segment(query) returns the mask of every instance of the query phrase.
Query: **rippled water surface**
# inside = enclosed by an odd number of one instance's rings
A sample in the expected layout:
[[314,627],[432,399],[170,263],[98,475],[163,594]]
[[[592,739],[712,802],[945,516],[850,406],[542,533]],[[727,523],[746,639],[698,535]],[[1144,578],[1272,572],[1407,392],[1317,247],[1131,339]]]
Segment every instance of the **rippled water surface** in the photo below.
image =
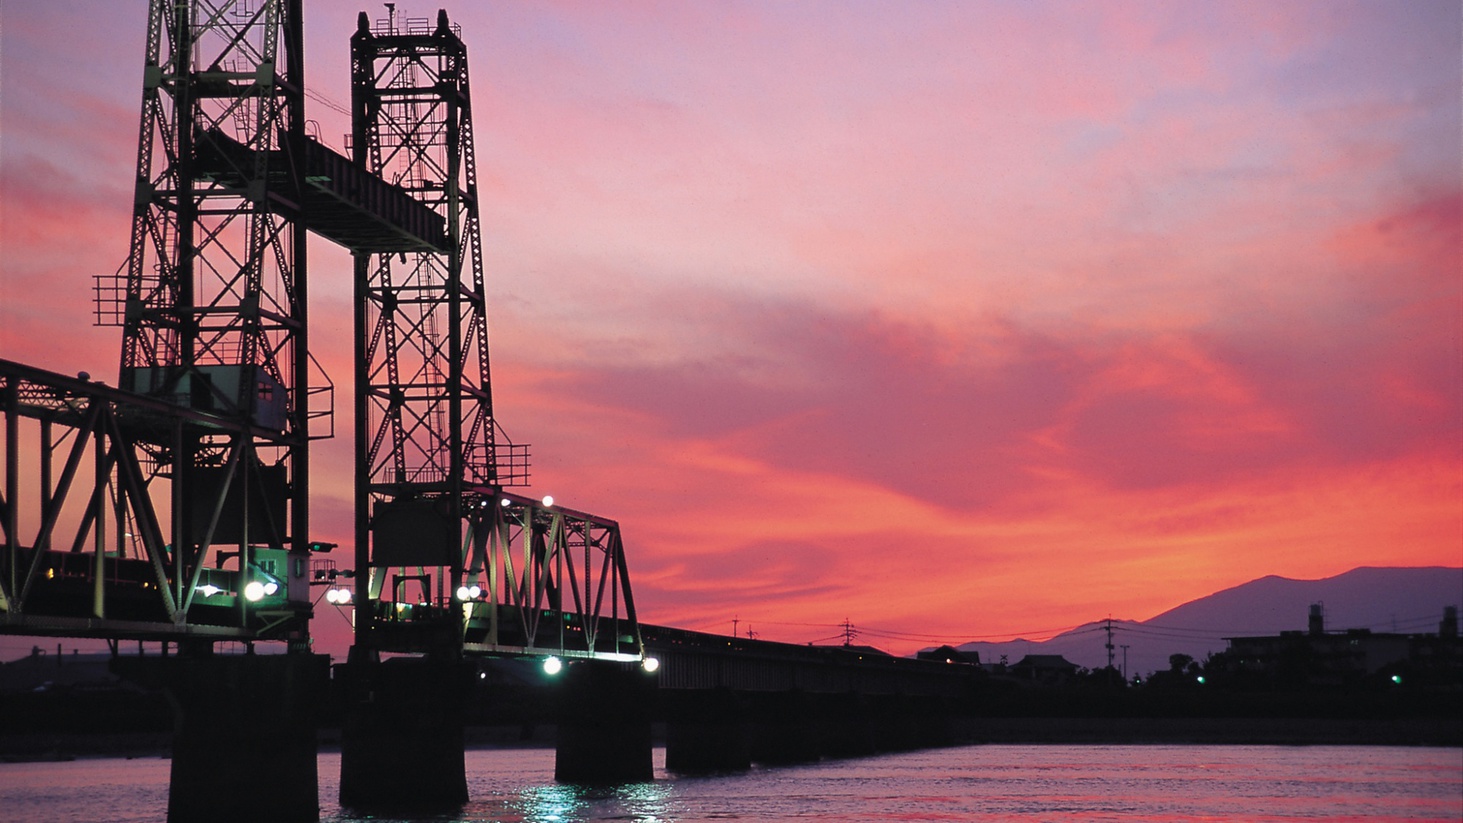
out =
[[[683,778],[657,770],[656,781],[593,791],[553,783],[553,750],[480,750],[467,753],[471,802],[456,815],[405,819],[360,817],[342,811],[335,802],[339,771],[339,754],[320,755],[321,820],[330,823],[423,823],[569,823],[576,821],[1091,821],[1457,821],[1463,818],[1463,750],[1371,747],[989,745],[946,749],[764,769],[728,776]],[[169,761],[150,758],[80,760],[68,763],[0,764],[0,819],[9,823],[84,821],[143,823],[165,819]]]

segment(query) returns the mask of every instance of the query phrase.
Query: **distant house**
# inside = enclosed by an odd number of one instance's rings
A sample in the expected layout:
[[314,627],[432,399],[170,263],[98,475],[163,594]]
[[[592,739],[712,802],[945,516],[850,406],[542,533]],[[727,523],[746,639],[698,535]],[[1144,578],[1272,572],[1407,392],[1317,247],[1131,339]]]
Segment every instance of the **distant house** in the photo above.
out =
[[980,665],[979,654],[974,651],[963,651],[948,645],[943,645],[937,648],[919,651],[916,655],[917,659],[976,665]]
[[1075,675],[1078,668],[1076,664],[1070,662],[1060,655],[1029,654],[1013,665],[1008,667],[1008,673],[1017,680],[1027,680],[1045,684],[1057,684],[1064,683]]

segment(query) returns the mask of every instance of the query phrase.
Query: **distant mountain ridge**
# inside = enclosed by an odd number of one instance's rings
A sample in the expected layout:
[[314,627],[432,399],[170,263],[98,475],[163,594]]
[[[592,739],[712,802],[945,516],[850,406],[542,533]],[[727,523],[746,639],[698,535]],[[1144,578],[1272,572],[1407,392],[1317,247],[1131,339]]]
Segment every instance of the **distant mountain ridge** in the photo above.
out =
[[[1270,575],[1185,603],[1144,621],[1111,620],[1114,665],[1122,669],[1125,644],[1129,676],[1167,669],[1170,654],[1186,653],[1198,660],[1227,648],[1226,637],[1274,635],[1287,630],[1306,630],[1310,604],[1322,603],[1327,630],[1369,629],[1375,632],[1436,633],[1445,607],[1463,604],[1463,567],[1360,567],[1342,574],[1317,580],[1302,580]],[[1107,665],[1107,620],[1091,622],[1043,641],[971,642],[958,648],[979,653],[982,662],[998,662],[1003,655],[1013,664],[1028,654],[1059,654],[1081,667],[1098,668]]]

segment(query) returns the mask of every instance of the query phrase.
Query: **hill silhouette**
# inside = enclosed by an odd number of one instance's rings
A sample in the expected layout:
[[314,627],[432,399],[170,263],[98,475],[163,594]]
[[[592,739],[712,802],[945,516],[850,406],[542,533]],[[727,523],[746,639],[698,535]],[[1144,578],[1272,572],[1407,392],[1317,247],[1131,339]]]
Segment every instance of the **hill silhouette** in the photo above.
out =
[[[1171,654],[1182,653],[1200,660],[1227,647],[1226,637],[1278,634],[1283,631],[1306,630],[1310,604],[1322,602],[1327,630],[1369,629],[1375,632],[1436,633],[1446,606],[1463,604],[1463,568],[1437,567],[1361,567],[1336,576],[1310,581],[1270,575],[1179,605],[1145,621],[1111,619],[1114,664],[1122,669],[1125,644],[1129,677],[1167,668]],[[1013,664],[1026,654],[1059,654],[1081,667],[1098,668],[1107,665],[1107,619],[1082,625],[1043,641],[1019,639],[1000,643],[974,642],[961,645],[959,649],[978,652],[982,662],[998,662],[1003,655]]]

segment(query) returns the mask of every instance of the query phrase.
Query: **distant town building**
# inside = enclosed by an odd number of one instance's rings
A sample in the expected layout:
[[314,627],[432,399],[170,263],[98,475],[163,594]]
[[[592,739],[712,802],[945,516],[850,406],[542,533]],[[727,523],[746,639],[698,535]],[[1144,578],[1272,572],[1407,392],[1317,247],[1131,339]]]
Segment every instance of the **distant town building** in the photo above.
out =
[[1229,649],[1211,662],[1211,668],[1240,678],[1294,686],[1344,686],[1373,679],[1413,677],[1428,682],[1463,685],[1463,642],[1459,639],[1457,606],[1447,606],[1437,634],[1375,633],[1368,629],[1326,630],[1322,604],[1312,604],[1306,631],[1284,631],[1279,636],[1227,637]]

